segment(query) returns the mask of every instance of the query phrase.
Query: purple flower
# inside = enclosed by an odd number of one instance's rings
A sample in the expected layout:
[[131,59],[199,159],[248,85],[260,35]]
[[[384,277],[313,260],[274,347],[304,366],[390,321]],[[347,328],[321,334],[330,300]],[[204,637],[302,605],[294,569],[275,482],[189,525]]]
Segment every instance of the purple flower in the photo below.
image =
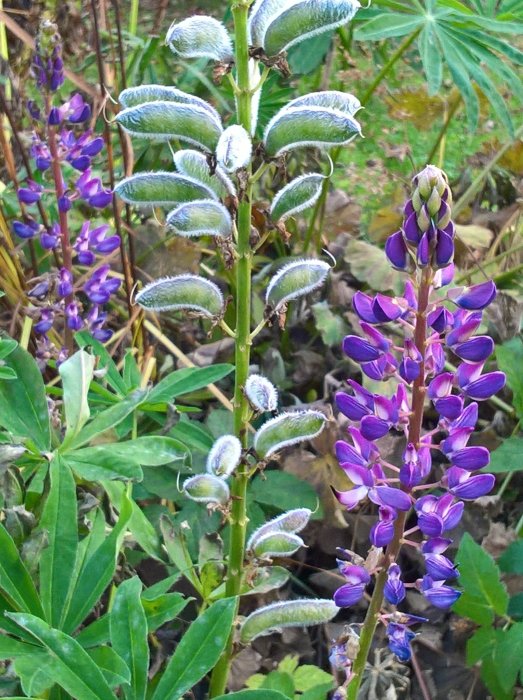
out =
[[445,584],[444,580],[436,581],[427,575],[423,577],[421,584],[421,591],[424,596],[430,603],[436,607],[443,609],[451,607],[457,600],[461,596],[461,592]]
[[108,274],[110,270],[109,265],[104,265],[93,272],[91,276],[85,284],[83,288],[91,302],[98,304],[104,304],[108,302],[111,295],[119,289],[121,283],[119,279],[115,278],[108,278]]
[[417,501],[414,506],[418,515],[418,525],[421,531],[429,537],[439,537],[442,533],[455,528],[461,519],[463,511],[464,505],[462,501],[454,502],[454,497],[451,493],[438,497],[431,495],[424,496]]
[[63,267],[59,271],[58,295],[62,298],[70,296],[73,292],[73,284],[72,286],[73,279],[72,275],[70,271]]
[[419,451],[415,449],[413,444],[409,443],[403,455],[403,463],[400,472],[400,480],[403,485],[410,489],[424,481],[430,472],[432,463],[431,458],[430,449],[426,447],[421,447]]
[[408,629],[405,625],[392,622],[387,625],[386,632],[389,641],[388,645],[390,650],[395,654],[400,661],[405,662],[410,660],[412,654],[410,644],[415,637],[415,633]]
[[373,298],[358,290],[352,300],[354,310],[363,321],[372,324],[377,324],[395,320],[402,316],[407,309],[407,301],[388,297],[379,293]]
[[395,522],[397,515],[396,511],[392,508],[385,506],[379,506],[379,521],[372,526],[369,539],[373,545],[380,548],[386,547],[392,540],[394,536]]
[[25,223],[18,221],[13,221],[13,230],[16,235],[21,238],[25,240],[33,238],[38,232],[41,226],[36,222],[32,220],[29,220]]
[[340,561],[338,562],[340,573],[347,579],[348,583],[337,589],[334,595],[334,601],[338,607],[349,607],[357,603],[363,597],[366,585],[370,582],[370,576],[366,569],[362,567]]
[[440,580],[444,581],[450,579],[457,578],[459,573],[453,563],[446,557],[442,554],[431,554],[429,555],[425,555],[425,565],[428,576],[435,580]]
[[492,302],[495,297],[497,292],[495,283],[492,281],[488,281],[473,286],[454,290],[450,296],[456,305],[463,309],[472,310],[480,310],[485,308]]
[[77,331],[81,329],[83,325],[83,322],[79,314],[78,306],[77,306],[76,302],[72,302],[66,306],[65,311],[65,315],[67,324],[70,329]]
[[445,482],[448,488],[449,492],[458,498],[465,500],[474,500],[489,493],[493,488],[495,484],[495,477],[491,474],[484,474],[472,475],[470,471],[456,466],[452,466],[446,471],[445,478]]
[[408,271],[410,259],[408,251],[402,232],[398,231],[390,236],[387,240],[385,246],[385,253],[392,266],[396,269],[403,271]]
[[18,198],[21,203],[29,205],[37,202],[41,199],[41,195],[43,188],[39,185],[32,181],[28,181],[29,187],[27,188],[19,188],[17,194],[18,194]]
[[54,318],[54,312],[50,309],[42,309],[40,313],[40,320],[34,325],[34,329],[37,334],[46,334],[51,328],[53,324]]
[[401,579],[401,572],[400,567],[396,564],[390,564],[387,574],[387,581],[384,588],[384,595],[387,601],[393,605],[397,605],[405,599],[406,595],[405,587]]
[[468,362],[483,362],[494,352],[494,343],[490,337],[486,336],[477,336],[457,345],[453,346],[453,351],[459,358]]

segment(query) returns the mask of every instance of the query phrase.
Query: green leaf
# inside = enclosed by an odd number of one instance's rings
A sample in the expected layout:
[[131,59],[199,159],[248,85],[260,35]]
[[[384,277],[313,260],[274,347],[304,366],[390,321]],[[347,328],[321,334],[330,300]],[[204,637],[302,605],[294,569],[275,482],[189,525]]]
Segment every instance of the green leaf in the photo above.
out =
[[166,549],[170,559],[177,568],[191,583],[197,592],[201,592],[202,588],[189,553],[184,535],[182,529],[176,529],[171,520],[166,516],[162,516],[160,523],[160,528],[163,536]]
[[318,498],[316,492],[310,484],[287,472],[276,470],[267,470],[262,477],[258,476],[253,480],[250,490],[250,497],[258,503],[278,510],[285,511],[295,508],[308,508],[314,512],[318,505]]
[[2,337],[4,338],[0,338],[0,360],[3,360],[16,349],[18,345],[17,341],[11,338],[7,337]]
[[519,539],[511,544],[502,554],[498,561],[499,568],[505,573],[523,575],[523,539]]
[[208,318],[219,317],[224,311],[224,298],[218,286],[205,278],[190,274],[163,278],[149,284],[136,295],[136,303],[148,310],[159,311],[194,311]]
[[64,690],[74,697],[84,700],[116,700],[103,675],[94,662],[76,640],[61,631],[51,628],[42,620],[32,615],[25,613],[9,613],[9,617],[24,629],[31,633],[51,654],[56,665],[57,673],[54,679]]
[[183,443],[173,438],[157,435],[149,435],[130,440],[108,445],[114,454],[122,458],[133,459],[140,463],[143,466],[149,466],[153,467],[186,460],[187,450]]
[[60,629],[68,608],[68,596],[76,561],[78,542],[76,488],[73,476],[67,464],[57,456],[50,464],[50,490],[45,504],[39,528],[47,532],[48,545],[41,554],[39,566],[40,574],[40,593],[46,618],[51,626]]
[[194,686],[217,662],[226,645],[236,612],[237,602],[235,598],[229,598],[214,603],[199,617],[192,624],[182,638],[169,662],[159,683],[153,695],[151,700],[170,700],[180,697]]
[[30,656],[41,651],[41,647],[21,641],[3,634],[0,637],[0,660],[6,660],[21,657]]
[[17,378],[16,372],[12,368],[3,366],[0,365],[0,380],[5,380],[7,381],[12,380]]
[[177,397],[206,387],[210,384],[218,381],[231,373],[234,368],[232,364],[216,364],[206,367],[197,367],[180,369],[171,373],[162,379],[151,391],[148,397],[148,404],[166,403],[170,403]]
[[331,310],[329,302],[325,301],[316,303],[311,306],[314,314],[315,322],[316,327],[320,333],[323,341],[329,347],[341,345],[343,338],[348,334],[349,330],[347,324],[341,316]]
[[507,383],[513,393],[513,405],[518,417],[523,421],[523,376],[520,368],[523,366],[523,342],[520,337],[516,337],[511,340],[503,344],[496,347],[496,357],[499,369],[505,373],[507,377]]
[[123,582],[118,588],[110,615],[110,628],[111,644],[114,649],[124,660],[131,672],[130,689],[126,689],[126,700],[144,700],[147,684],[147,675],[149,664],[149,649],[147,637],[147,620],[140,597],[142,586],[139,577],[134,577]]
[[139,173],[124,179],[115,187],[115,192],[124,202],[135,205],[173,207],[183,202],[217,197],[209,187],[189,177],[169,172],[154,172],[152,173]]
[[132,506],[128,499],[124,499],[118,521],[104,541],[84,563],[78,575],[72,595],[68,613],[63,626],[66,631],[73,632],[87,616],[96,602],[112,579],[116,565],[116,561],[126,526],[131,516]]
[[498,473],[513,472],[523,470],[523,438],[513,436],[505,439],[499,447],[491,453],[491,461],[488,466],[487,472]]
[[109,686],[113,688],[120,685],[129,683],[131,674],[127,665],[121,656],[112,648],[108,646],[102,646],[87,651],[88,655],[92,659],[103,674]]
[[427,79],[429,96],[437,94],[441,87],[443,74],[442,65],[442,60],[439,46],[437,44],[437,37],[430,25],[425,26],[418,39],[420,54],[423,66]]
[[115,405],[108,408],[96,415],[80,432],[69,447],[69,449],[76,449],[88,443],[92,440],[120,423],[148,398],[146,391],[137,390]]
[[44,384],[41,372],[32,356],[18,345],[4,361],[4,367],[10,367],[17,376],[17,381],[0,379],[0,424],[16,438],[31,439],[38,449],[44,452],[50,450],[51,440],[49,414]]
[[326,419],[325,415],[318,411],[306,410],[283,413],[265,423],[256,433],[254,439],[254,448],[261,459],[265,459],[284,448],[318,436],[325,427]]
[[216,697],[214,700],[286,700],[287,696],[275,690],[270,690],[265,689],[261,690],[243,690]]
[[476,543],[469,534],[465,533],[462,538],[456,557],[460,573],[460,583],[464,590],[463,594],[453,608],[457,613],[466,616],[481,624],[491,624],[495,614],[502,616],[506,614],[508,603],[508,595],[505,587],[500,580],[500,572],[491,556]]
[[508,608],[508,615],[512,618],[518,620],[523,620],[523,591],[511,597]]
[[144,477],[139,461],[112,453],[113,444],[110,444],[84,448],[67,453],[64,458],[69,466],[81,477],[90,481],[102,481],[110,479],[136,480],[140,481]]
[[[195,104],[185,104],[166,101],[158,101],[141,104],[135,107],[127,108],[118,113],[116,120],[127,132],[134,136],[161,141],[178,140],[212,153],[216,147],[222,131],[222,126],[218,119],[207,110]],[[120,197],[120,183],[116,189]]]
[[287,672],[278,670],[271,672],[265,677],[261,688],[273,690],[280,692],[286,697],[292,700],[294,699],[295,687],[293,677]]
[[87,398],[90,384],[94,375],[95,358],[83,350],[79,350],[59,366],[59,373],[62,379],[63,393],[63,400],[66,424],[66,431],[64,443],[70,442],[78,433],[90,417],[90,410]]
[[373,41],[392,37],[396,38],[411,34],[423,24],[424,20],[422,16],[413,14],[412,15],[389,12],[380,15],[366,22],[355,31],[354,38],[359,41]]
[[183,597],[180,593],[166,593],[150,599],[142,596],[142,602],[147,620],[147,628],[149,633],[154,631],[167,622],[174,620],[184,609],[192,599]]
[[57,665],[49,654],[40,647],[40,651],[34,652],[29,656],[20,657],[15,659],[13,665],[16,675],[19,676],[22,689],[28,696],[33,696],[40,697],[48,695],[49,691],[55,684],[54,676],[59,672]]
[[99,359],[98,366],[98,370],[106,370],[105,379],[111,388],[123,397],[127,393],[128,389],[119,372],[112,358],[102,343],[94,338],[86,331],[80,331],[75,334],[75,340],[79,347],[90,350]]
[[43,609],[32,579],[21,559],[17,547],[4,526],[0,522],[0,588],[6,597],[15,609],[26,612],[31,612],[37,615],[44,616]]

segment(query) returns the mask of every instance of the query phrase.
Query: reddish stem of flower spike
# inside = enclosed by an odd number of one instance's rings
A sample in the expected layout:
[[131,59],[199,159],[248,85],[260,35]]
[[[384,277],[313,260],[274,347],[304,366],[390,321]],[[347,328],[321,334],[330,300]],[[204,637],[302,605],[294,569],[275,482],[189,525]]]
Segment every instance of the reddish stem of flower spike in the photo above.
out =
[[[57,202],[65,193],[56,138],[56,128],[53,126],[48,126],[48,141],[51,158],[51,164]],[[68,224],[68,215],[58,207],[63,265],[72,276],[72,255],[70,238]],[[74,348],[72,331],[67,324],[67,319],[65,325],[64,341],[69,354],[72,354]],[[66,308],[75,298],[72,293],[64,299]],[[51,107],[49,96],[46,96],[46,113],[49,114]]]
[[[353,678],[348,687],[347,700],[357,700],[358,693],[383,602],[383,593],[387,578],[387,572],[389,565],[397,559],[401,546],[408,514],[407,512],[401,512],[395,522],[394,538],[387,547],[383,561],[383,568],[376,578],[375,586],[360,636],[360,645],[358,654],[353,666]],[[427,332],[427,323],[426,319],[432,275],[430,268],[422,270],[420,284],[418,292],[418,308],[415,327],[414,340],[422,358],[425,357]],[[420,373],[413,386],[412,399],[412,414],[409,425],[409,429],[407,442],[418,446],[420,441],[426,389],[425,384],[425,367],[423,359],[420,367]]]

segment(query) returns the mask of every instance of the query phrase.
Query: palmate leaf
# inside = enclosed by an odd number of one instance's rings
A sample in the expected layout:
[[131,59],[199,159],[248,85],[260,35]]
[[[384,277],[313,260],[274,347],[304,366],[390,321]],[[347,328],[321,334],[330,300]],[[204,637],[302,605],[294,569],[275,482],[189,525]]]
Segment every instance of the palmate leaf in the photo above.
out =
[[507,10],[496,3],[473,0],[472,8],[460,0],[425,0],[424,5],[385,0],[377,0],[379,5],[390,7],[394,10],[376,15],[369,9],[361,14],[370,18],[359,26],[355,34],[356,40],[375,41],[419,35],[417,45],[428,85],[429,94],[435,94],[441,87],[444,65],[448,68],[450,74],[464,101],[469,127],[475,130],[479,120],[479,102],[473,83],[477,85],[490,103],[496,116],[512,135],[513,127],[511,117],[500,91],[504,83],[516,98],[523,102],[523,82],[517,73],[510,67],[509,62],[522,66],[523,54],[508,38],[523,33],[522,15],[512,14],[513,6],[509,1]]

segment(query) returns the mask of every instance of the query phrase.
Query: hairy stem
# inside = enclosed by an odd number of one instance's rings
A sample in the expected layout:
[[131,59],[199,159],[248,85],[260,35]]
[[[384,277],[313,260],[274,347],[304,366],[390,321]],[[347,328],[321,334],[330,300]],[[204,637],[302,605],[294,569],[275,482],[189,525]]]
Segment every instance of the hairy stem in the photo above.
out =
[[[402,511],[396,519],[393,539],[387,547],[384,558],[383,567],[376,579],[375,586],[360,636],[360,645],[358,654],[353,666],[353,678],[348,687],[347,700],[357,700],[359,690],[383,602],[383,593],[387,578],[388,566],[396,560],[401,549],[403,536],[408,513]],[[425,385],[425,365],[424,361],[426,348],[427,324],[426,318],[431,282],[431,271],[429,267],[422,272],[418,295],[418,307],[414,337],[414,341],[423,359],[420,368],[420,373],[413,386],[412,399],[412,415],[410,421],[408,435],[408,442],[414,444],[418,448],[420,442],[426,390]]]
[[[235,364],[236,370],[234,400],[234,431],[246,448],[250,409],[243,389],[248,376],[251,342],[251,283],[252,263],[251,228],[252,206],[252,169],[249,169],[249,183],[239,204],[237,227],[238,233],[236,271],[236,315]],[[246,499],[248,479],[247,465],[241,465],[238,469],[231,487],[232,503],[230,522],[231,529],[226,587],[226,597],[239,596],[242,579],[247,524]],[[250,133],[251,119],[251,96],[249,74],[249,52],[247,23],[250,0],[241,0],[234,3],[232,8],[235,30],[237,84],[239,89],[237,97],[237,121]],[[225,692],[233,653],[233,632],[231,631],[227,646],[212,674],[210,692],[211,699]]]

